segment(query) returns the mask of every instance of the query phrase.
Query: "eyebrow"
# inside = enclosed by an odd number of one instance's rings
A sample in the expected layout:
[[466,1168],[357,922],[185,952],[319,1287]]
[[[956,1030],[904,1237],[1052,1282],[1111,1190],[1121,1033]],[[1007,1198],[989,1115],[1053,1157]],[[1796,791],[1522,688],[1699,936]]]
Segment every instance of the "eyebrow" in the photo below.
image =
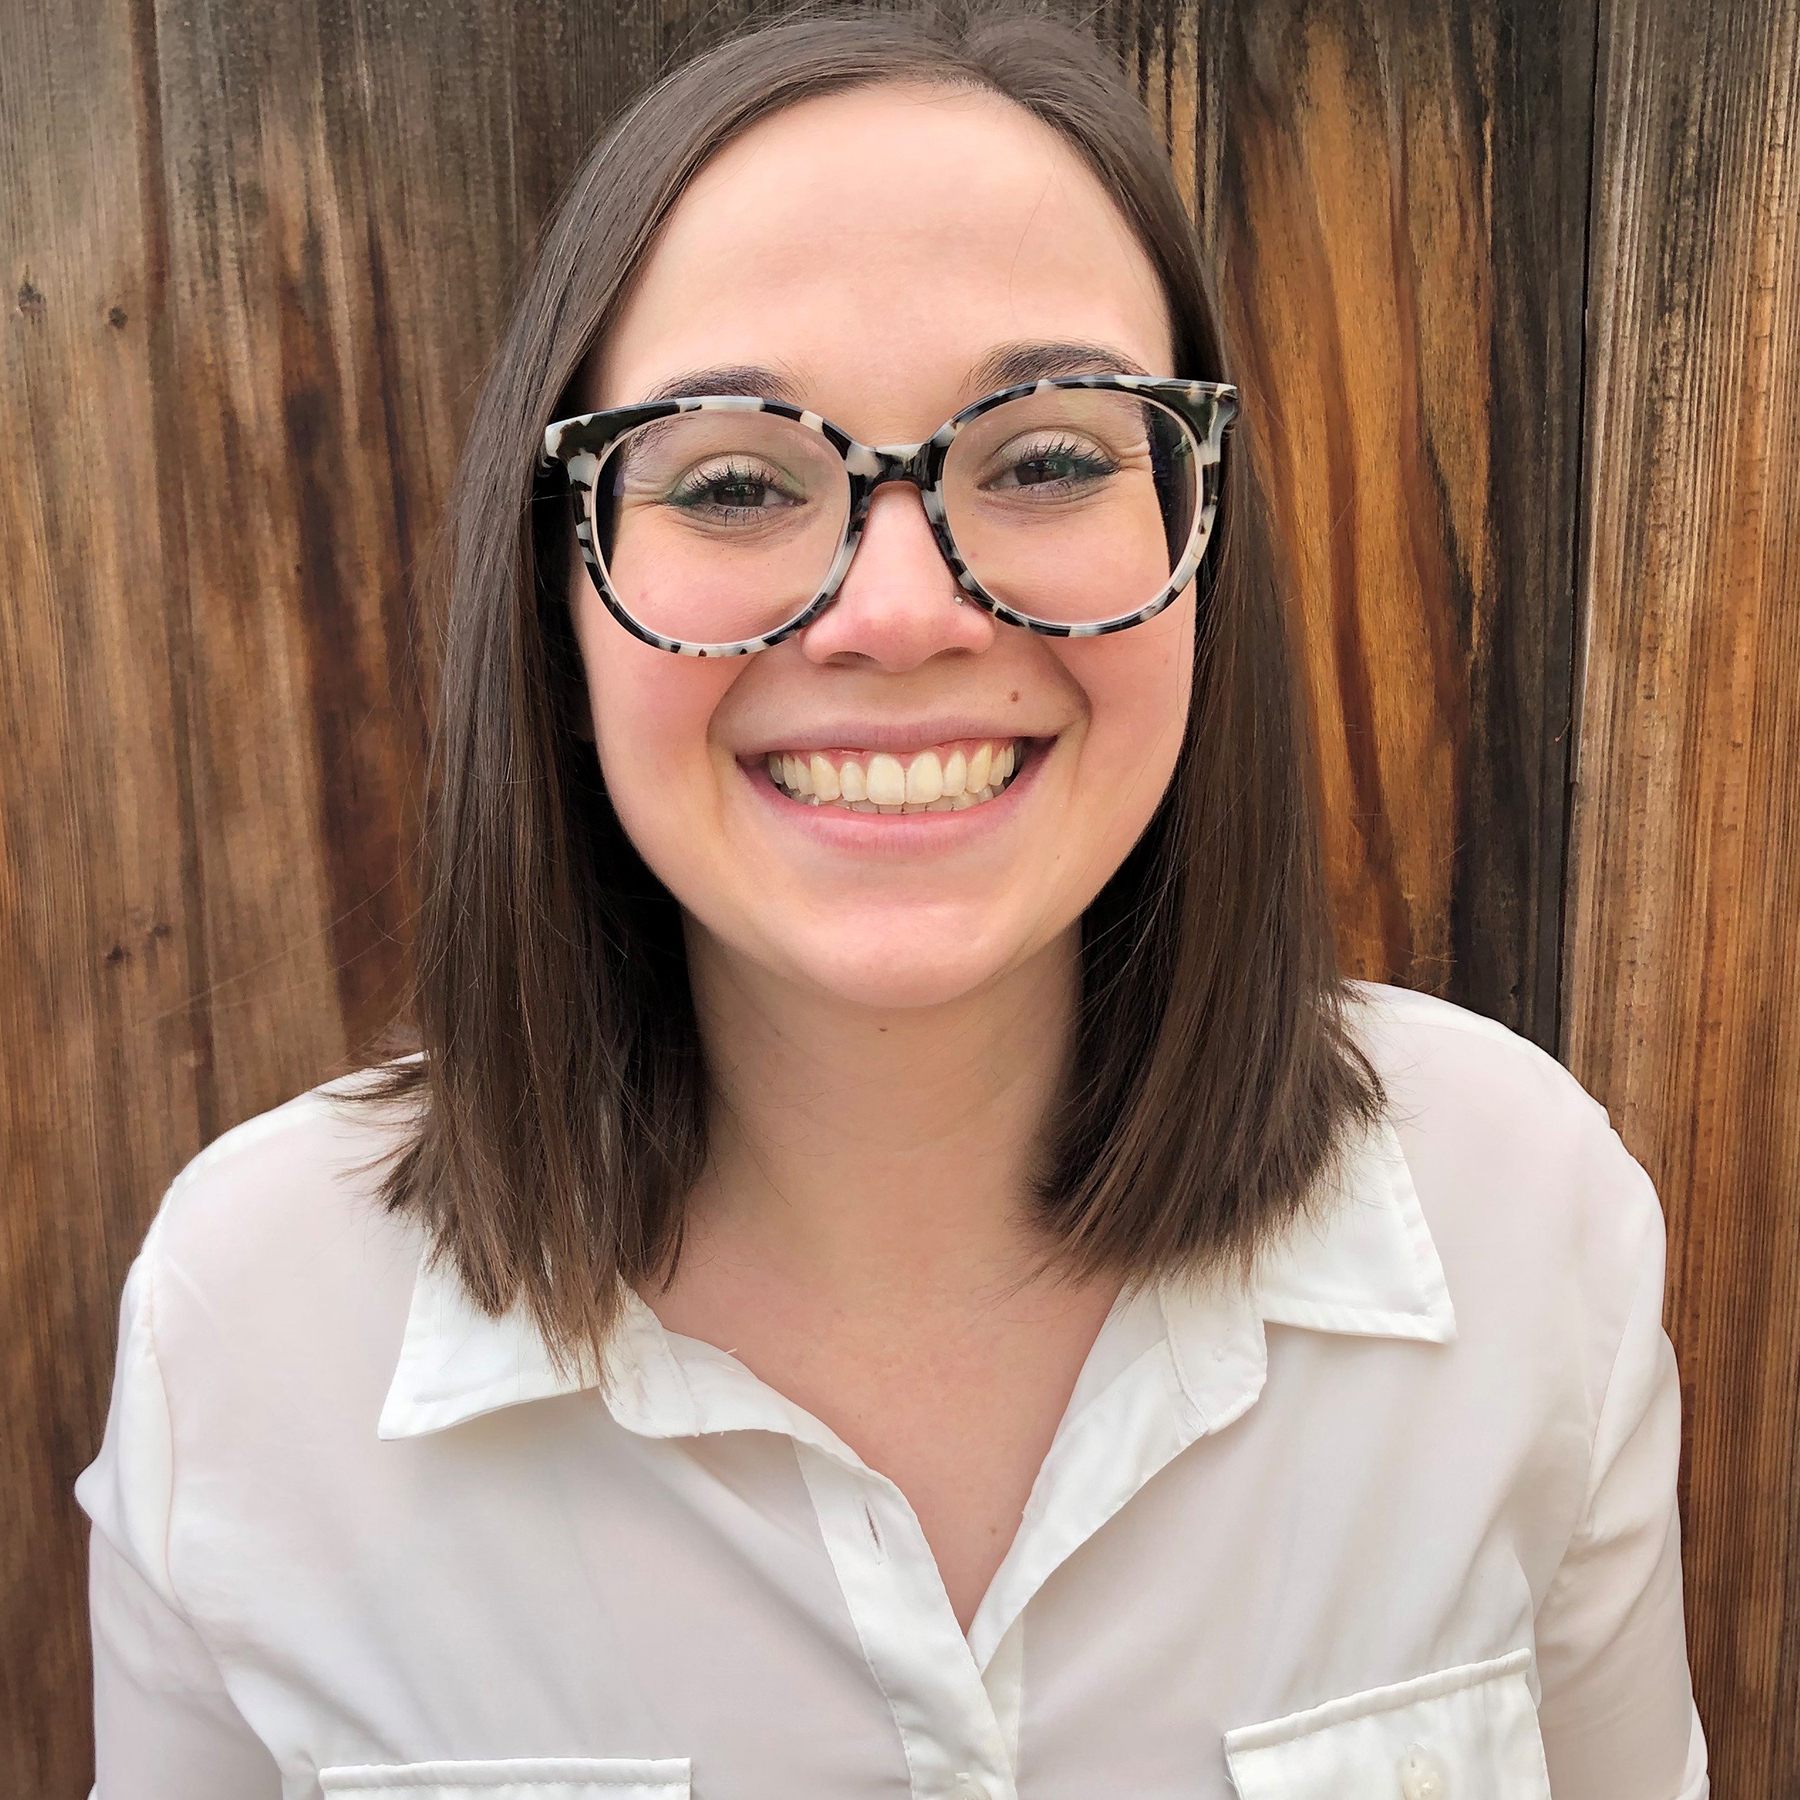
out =
[[1108,346],[1086,342],[1058,340],[1029,342],[1000,347],[978,362],[967,378],[977,393],[1050,376],[1085,373],[1117,372],[1143,376],[1150,374],[1133,359]]
[[[972,398],[1003,387],[1051,376],[1082,373],[1116,372],[1147,376],[1150,372],[1118,350],[1101,344],[1069,340],[1043,340],[1003,345],[988,353],[968,370],[964,384]],[[800,384],[776,370],[755,364],[735,364],[682,372],[656,385],[633,404],[651,404],[671,399],[723,395],[758,396],[804,406]]]

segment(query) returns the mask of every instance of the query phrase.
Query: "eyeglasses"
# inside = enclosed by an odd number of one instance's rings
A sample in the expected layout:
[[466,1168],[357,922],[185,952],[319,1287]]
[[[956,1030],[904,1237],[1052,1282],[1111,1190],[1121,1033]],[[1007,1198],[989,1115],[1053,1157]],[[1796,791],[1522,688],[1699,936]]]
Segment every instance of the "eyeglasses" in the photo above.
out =
[[1220,492],[1224,435],[1239,412],[1238,389],[1226,384],[1116,373],[1050,377],[1001,389],[964,407],[921,444],[864,445],[818,414],[771,399],[737,395],[680,398],[578,415],[547,426],[541,471],[565,475],[581,552],[600,597],[621,626],[649,645],[688,656],[741,656],[776,645],[804,629],[831,603],[849,570],[877,486],[895,479],[916,485],[937,544],[965,598],[1012,626],[1063,638],[1102,636],[1152,619],[1186,588],[1205,556]]

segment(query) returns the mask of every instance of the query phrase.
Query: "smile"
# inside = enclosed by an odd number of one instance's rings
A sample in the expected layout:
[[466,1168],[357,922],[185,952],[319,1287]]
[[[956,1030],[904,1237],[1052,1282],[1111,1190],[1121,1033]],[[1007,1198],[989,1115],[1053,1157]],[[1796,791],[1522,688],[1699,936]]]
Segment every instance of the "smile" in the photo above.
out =
[[772,782],[790,798],[801,803],[863,813],[902,814],[961,811],[992,800],[1008,786],[1020,767],[1023,746],[1017,738],[939,745],[904,758],[889,754],[843,751],[773,752],[764,761]]

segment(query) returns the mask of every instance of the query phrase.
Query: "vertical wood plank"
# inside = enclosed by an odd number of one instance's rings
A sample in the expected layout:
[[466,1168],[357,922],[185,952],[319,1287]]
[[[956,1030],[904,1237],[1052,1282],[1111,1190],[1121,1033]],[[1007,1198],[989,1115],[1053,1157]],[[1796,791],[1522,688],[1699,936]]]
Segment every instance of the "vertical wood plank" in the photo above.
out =
[[1800,537],[1800,8],[1791,0],[1752,0],[1720,10],[1687,1],[1606,0],[1601,10],[1598,148],[1594,170],[1582,596],[1585,647],[1568,916],[1565,1060],[1608,1105],[1618,1129],[1656,1181],[1671,1229],[1667,1318],[1682,1369],[1684,1411],[1684,1560],[1693,1668],[1717,1795],[1772,1800],[1800,1784],[1800,935]]
[[1353,972],[1446,994],[1550,1046],[1556,1043],[1562,852],[1568,749],[1586,171],[1591,130],[1592,0],[1479,8],[1263,0],[1248,8],[1210,9],[1201,35],[1165,21],[1169,42],[1194,42],[1207,61],[1176,113],[1197,142],[1178,159],[1210,184],[1196,196],[1234,346],[1248,432],[1264,451],[1292,577],[1327,805],[1327,843],[1344,959]]
[[9,1054],[0,1102],[6,1196],[0,1211],[0,1294],[9,1328],[0,1381],[0,1441],[6,1445],[6,1528],[0,1536],[0,1590],[8,1602],[0,1681],[0,1760],[17,1792],[73,1792],[86,1747],[62,1697],[87,1692],[84,1535],[67,1493],[105,1408],[117,1283],[140,1219],[139,1197],[208,1128],[206,1019],[191,997],[205,974],[185,906],[193,887],[193,812],[181,715],[186,677],[180,638],[161,601],[181,567],[181,510],[155,454],[173,403],[157,386],[166,270],[155,251],[159,219],[142,152],[157,136],[156,100],[135,18],[80,4],[59,13],[0,12],[0,64],[32,73],[0,109],[0,191],[5,193],[6,306],[0,374],[6,418],[32,454],[12,456],[0,488],[0,538],[7,568],[0,846],[0,1019]]

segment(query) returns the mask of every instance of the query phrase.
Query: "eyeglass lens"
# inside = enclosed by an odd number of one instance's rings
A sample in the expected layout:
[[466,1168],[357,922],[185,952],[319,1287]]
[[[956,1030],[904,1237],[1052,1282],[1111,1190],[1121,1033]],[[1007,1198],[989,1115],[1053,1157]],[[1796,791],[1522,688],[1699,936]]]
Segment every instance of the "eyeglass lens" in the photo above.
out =
[[[1096,624],[1127,616],[1150,603],[1167,584],[1189,541],[1200,498],[1200,460],[1192,432],[1177,414],[1138,395],[1072,387],[1018,397],[969,420],[949,448],[943,472],[943,502],[951,535],[973,575],[991,596],[1025,617],[1052,624]],[[653,633],[690,643],[733,643],[769,634],[802,612],[823,588],[840,547],[851,500],[848,471],[829,441],[797,422],[766,412],[699,411],[638,426],[610,452],[593,485],[594,541],[614,592],[630,616]]]

